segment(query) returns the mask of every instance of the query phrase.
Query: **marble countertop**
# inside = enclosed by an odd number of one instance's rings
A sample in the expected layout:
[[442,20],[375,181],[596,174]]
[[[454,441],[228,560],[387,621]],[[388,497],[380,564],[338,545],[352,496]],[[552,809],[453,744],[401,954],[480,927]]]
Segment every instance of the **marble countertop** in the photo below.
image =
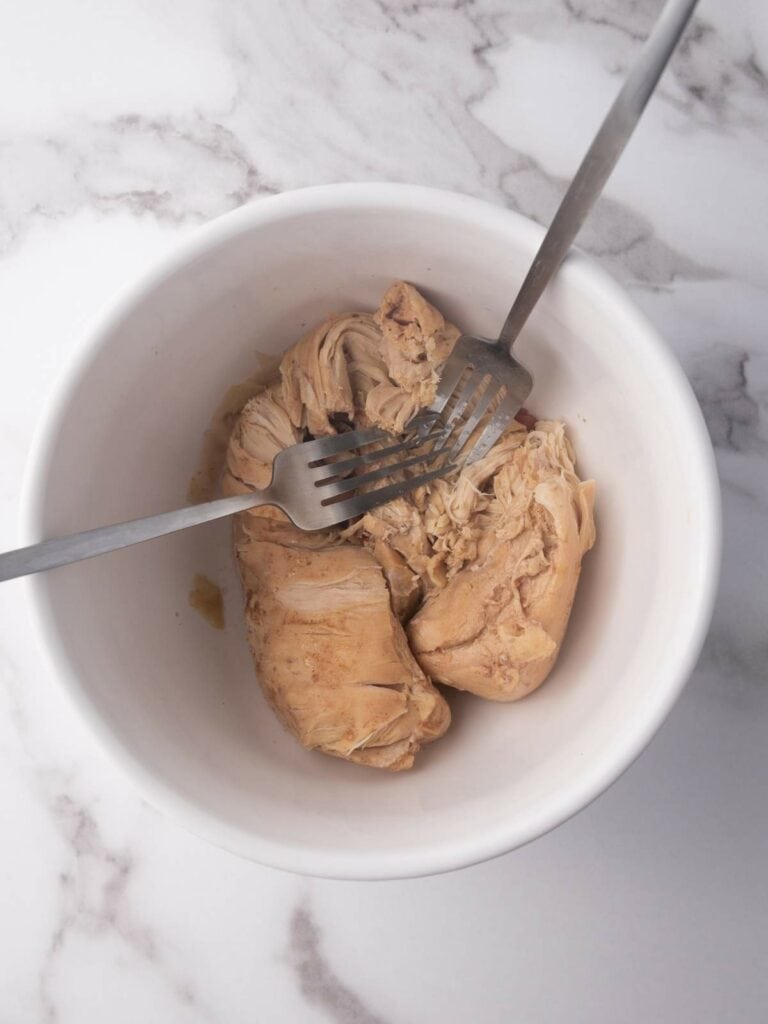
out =
[[[205,844],[154,812],[101,754],[35,651],[16,584],[0,587],[0,1021],[75,1024],[94,1022],[365,1024],[519,1024],[765,1021],[768,1010],[768,677],[768,463],[768,9],[762,0],[702,0],[693,24],[581,241],[625,285],[678,354],[699,396],[717,449],[725,512],[724,572],[712,628],[695,673],[669,720],[637,763],[600,800],[554,833],[502,859],[448,876],[391,883],[344,883],[297,878],[247,863]],[[119,287],[201,222],[252,198],[309,183],[388,178],[442,186],[485,197],[546,222],[661,0],[169,0],[152,4],[63,0],[11,0],[0,7],[0,321],[0,548],[14,546],[23,467],[40,410],[86,319]]]

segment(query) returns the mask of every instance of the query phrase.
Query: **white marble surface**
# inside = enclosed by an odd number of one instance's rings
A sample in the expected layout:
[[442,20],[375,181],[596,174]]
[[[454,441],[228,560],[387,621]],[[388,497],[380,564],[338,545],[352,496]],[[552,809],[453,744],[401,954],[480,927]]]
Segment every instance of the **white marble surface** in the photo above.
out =
[[[32,1022],[244,1022],[605,1024],[768,1020],[768,681],[768,471],[768,10],[763,0],[702,0],[696,21],[586,232],[583,244],[627,286],[679,355],[699,395],[715,442],[723,484],[726,534],[723,581],[709,641],[685,694],[649,750],[604,797],[555,833],[496,862],[448,876],[398,883],[350,884],[294,878],[236,859],[190,836],[149,808],[95,747],[31,645],[17,583],[0,587],[0,1022]],[[350,179],[394,179],[437,185],[480,195],[546,221],[661,0],[159,0],[9,0],[0,7],[0,548],[13,546],[24,461],[41,407],[85,320],[113,291],[195,225],[252,197],[306,184]]]

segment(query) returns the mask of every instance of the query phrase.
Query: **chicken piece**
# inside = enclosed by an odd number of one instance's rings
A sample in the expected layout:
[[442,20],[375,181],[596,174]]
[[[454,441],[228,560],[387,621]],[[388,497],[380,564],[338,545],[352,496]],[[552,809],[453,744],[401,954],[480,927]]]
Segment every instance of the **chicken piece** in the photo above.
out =
[[415,612],[421,602],[422,588],[418,575],[411,570],[403,557],[384,540],[374,541],[371,548],[372,554],[384,572],[390,594],[393,611],[401,622],[407,622]]
[[299,442],[302,436],[300,430],[291,420],[284,403],[280,384],[274,383],[247,402],[239,417],[229,441],[224,478],[224,489],[226,493],[237,493],[255,488],[262,489],[269,485],[272,474],[272,463],[276,455],[283,449]]
[[383,571],[370,553],[362,548],[339,544],[318,548],[292,547],[243,536],[235,548],[247,597],[248,633],[256,670],[274,710],[306,747],[360,763],[395,770],[410,768],[420,745],[443,734],[451,717],[446,702],[426,678],[409,651],[403,630],[393,613]]
[[374,318],[381,330],[384,347],[384,359],[392,382],[415,399],[418,408],[431,404],[434,398],[439,379],[438,369],[450,354],[459,336],[457,328],[446,322],[442,315],[412,286],[404,282],[396,282],[387,291]]
[[[594,485],[578,480],[562,424],[538,422],[534,431],[525,433],[492,476],[493,494],[482,513],[486,528],[477,539],[477,561],[456,574],[442,590],[427,599],[408,627],[410,645],[420,665],[433,679],[492,700],[511,701],[527,695],[544,681],[556,660],[566,628],[579,577],[582,556],[594,543],[593,505]],[[491,460],[498,458],[498,450],[491,450]]]
[[[374,356],[378,336],[372,315],[352,313],[328,318],[287,352],[280,365],[283,404],[294,427],[308,429],[313,436],[322,436],[335,433],[332,417],[344,416],[350,419],[355,415],[355,394],[365,390],[369,374],[373,380],[386,373],[383,363]],[[370,365],[365,366],[364,358],[356,362],[356,390],[350,374],[350,356],[352,351],[371,354]]]
[[459,331],[451,324],[412,286],[404,282],[397,282],[388,289],[374,318],[381,331],[381,342],[388,379],[369,389],[365,403],[366,414],[371,423],[398,434],[417,411],[431,403],[434,398],[439,380],[438,369],[450,354],[459,336]]

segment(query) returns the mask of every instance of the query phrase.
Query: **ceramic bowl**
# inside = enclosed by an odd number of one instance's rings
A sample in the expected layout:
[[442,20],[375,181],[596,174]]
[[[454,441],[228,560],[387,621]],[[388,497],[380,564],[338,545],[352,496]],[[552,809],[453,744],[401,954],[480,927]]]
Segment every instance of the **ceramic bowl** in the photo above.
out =
[[[442,872],[510,851],[564,821],[609,786],[639,753],[665,717],[692,669],[709,621],[719,562],[719,493],[711,448],[699,408],[676,360],[622,290],[589,259],[574,252],[540,303],[515,348],[537,381],[529,405],[540,416],[566,419],[582,475],[597,480],[597,545],[587,557],[566,641],[556,668],[540,691],[509,706],[458,694],[451,698],[454,718],[449,734],[420,753],[413,771],[395,774],[362,768],[302,749],[278,722],[259,691],[246,645],[240,587],[230,552],[230,524],[223,521],[33,578],[28,586],[36,620],[56,673],[103,743],[148,800],[194,832],[238,854],[290,871],[343,878],[389,878]],[[328,311],[373,308],[394,278],[414,282],[457,325],[476,334],[495,336],[541,238],[541,228],[516,214],[465,196],[413,186],[352,183],[289,192],[245,206],[197,230],[167,260],[117,298],[87,337],[53,400],[30,461],[23,516],[25,542],[183,505],[209,419],[228,387],[250,375],[260,353],[280,353]],[[192,577],[200,571],[225,588],[227,628],[217,633],[187,603]]]

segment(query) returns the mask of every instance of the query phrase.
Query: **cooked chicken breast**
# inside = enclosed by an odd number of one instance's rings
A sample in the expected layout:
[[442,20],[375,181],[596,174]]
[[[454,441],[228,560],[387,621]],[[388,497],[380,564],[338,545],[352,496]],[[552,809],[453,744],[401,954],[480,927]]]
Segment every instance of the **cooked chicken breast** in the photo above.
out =
[[[460,518],[451,520],[443,536],[448,572],[454,572],[445,585],[430,595],[410,623],[407,631],[413,652],[424,670],[435,680],[492,700],[511,701],[523,697],[541,684],[553,666],[564,635],[579,578],[582,556],[594,543],[593,507],[594,485],[578,481],[562,424],[538,422],[532,431],[516,431],[477,465],[475,486],[483,489],[468,491],[465,506],[451,511]],[[457,549],[463,565],[455,572]],[[490,480],[493,490],[484,498]]]
[[403,630],[393,612],[383,570],[368,550],[344,544],[311,549],[244,537],[237,549],[244,586],[248,594],[248,632],[256,670],[271,703],[284,722],[307,747],[369,765],[397,769],[410,767],[419,744],[443,734],[449,723],[448,705],[427,679],[410,652]]
[[[441,480],[373,511],[346,528],[307,534],[297,529],[278,510],[267,508],[241,514],[235,525],[235,551],[245,592],[249,643],[264,692],[281,719],[306,747],[363,764],[397,770],[411,767],[421,745],[442,735],[450,725],[449,707],[432,680],[494,700],[516,700],[540,684],[554,664],[566,627],[584,553],[593,544],[593,484],[580,482],[562,423],[537,422],[531,431],[516,423],[484,458],[450,480]],[[459,334],[412,286],[399,281],[388,290],[375,314],[355,313],[330,316],[284,355],[277,380],[245,405],[230,439],[224,481],[226,494],[267,486],[276,452],[308,435],[331,435],[348,424],[377,425],[396,432],[434,397],[440,370]]]

